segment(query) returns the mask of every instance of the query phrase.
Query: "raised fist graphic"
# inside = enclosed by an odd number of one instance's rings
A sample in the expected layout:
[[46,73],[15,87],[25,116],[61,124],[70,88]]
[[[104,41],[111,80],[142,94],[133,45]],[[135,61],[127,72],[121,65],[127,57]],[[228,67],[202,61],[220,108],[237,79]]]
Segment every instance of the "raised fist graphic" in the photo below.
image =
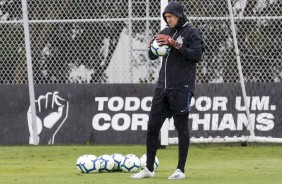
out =
[[29,144],[33,144],[33,133],[38,133],[37,134],[39,138],[39,144],[54,144],[54,142],[55,136],[67,118],[68,116],[68,112],[69,106],[68,101],[67,101],[58,95],[58,90],[53,93],[49,92],[45,95],[42,95],[35,101],[36,111],[37,132],[36,132],[34,132],[32,125],[31,107],[29,107],[27,114],[28,126],[30,135],[29,140]]

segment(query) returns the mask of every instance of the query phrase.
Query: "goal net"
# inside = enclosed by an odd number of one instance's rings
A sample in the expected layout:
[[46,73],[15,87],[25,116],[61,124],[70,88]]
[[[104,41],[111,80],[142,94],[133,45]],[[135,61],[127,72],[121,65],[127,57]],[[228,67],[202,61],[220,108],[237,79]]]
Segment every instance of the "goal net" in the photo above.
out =
[[[279,88],[282,74],[281,61],[281,46],[282,12],[278,7],[282,5],[281,1],[275,0],[271,1],[261,0],[254,1],[238,0],[221,0],[201,1],[193,0],[191,1],[179,1],[183,4],[190,23],[199,29],[203,34],[206,45],[206,50],[203,61],[198,64],[197,73],[197,79],[198,87],[195,95],[191,103],[191,111],[189,117],[189,125],[192,143],[254,142],[265,142],[282,143],[281,137],[274,132],[280,129],[281,115],[277,110],[282,108],[278,100],[281,96]],[[173,118],[166,120],[161,131],[161,145],[176,144],[178,141],[177,134],[175,130]],[[203,83],[212,83],[215,85],[202,87]],[[161,6],[166,6],[168,2],[166,0]],[[266,85],[277,82],[277,85]]]

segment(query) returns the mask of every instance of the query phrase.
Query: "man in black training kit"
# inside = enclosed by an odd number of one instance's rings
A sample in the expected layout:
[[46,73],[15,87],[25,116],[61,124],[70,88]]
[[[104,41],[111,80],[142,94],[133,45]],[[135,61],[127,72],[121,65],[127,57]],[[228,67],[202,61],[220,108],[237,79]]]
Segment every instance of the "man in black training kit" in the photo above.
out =
[[[138,173],[131,176],[131,178],[147,178],[154,177],[155,173],[154,168],[154,161],[158,147],[159,133],[165,119],[173,117],[175,126],[179,137],[178,161],[177,170],[167,179],[180,179],[185,178],[184,170],[187,157],[190,140],[188,126],[188,117],[190,109],[190,102],[194,92],[195,84],[196,63],[200,61],[203,51],[203,41],[200,32],[195,28],[188,24],[187,19],[184,13],[182,5],[178,2],[172,1],[166,7],[162,15],[168,26],[150,40],[149,48],[155,38],[160,45],[167,45],[171,46],[171,52],[162,58],[162,66],[160,71],[156,89],[153,97],[151,110],[149,118],[147,136],[147,167]],[[149,58],[153,60],[159,57],[154,55],[150,49],[149,50]]]

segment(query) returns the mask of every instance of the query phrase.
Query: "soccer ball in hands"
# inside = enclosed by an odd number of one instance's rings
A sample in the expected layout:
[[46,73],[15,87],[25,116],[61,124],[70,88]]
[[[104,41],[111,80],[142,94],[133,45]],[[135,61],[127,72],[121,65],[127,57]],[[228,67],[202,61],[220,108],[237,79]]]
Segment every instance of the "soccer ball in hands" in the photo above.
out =
[[[147,155],[145,154],[141,156],[140,159],[140,168],[143,169],[146,167],[147,161]],[[154,170],[156,170],[157,169],[159,165],[159,161],[156,155],[155,157],[154,166]]]
[[100,166],[100,162],[98,158],[94,155],[84,155],[80,156],[77,160],[76,165],[77,169],[83,173],[94,173],[99,171]]
[[139,170],[140,166],[140,161],[138,157],[132,154],[129,155],[131,156],[125,156],[121,163],[121,167],[122,171],[127,172],[137,172]]
[[156,40],[155,39],[151,45],[151,50],[154,55],[159,56],[163,56],[167,55],[170,51],[171,50],[170,46],[166,45],[159,46],[159,42],[158,44]]
[[98,158],[100,162],[100,167],[99,172],[111,172],[114,167],[114,162],[113,158],[109,155],[105,155],[107,154],[103,155],[102,155],[98,157]]
[[114,163],[113,171],[122,171],[121,167],[121,163],[124,158],[124,156],[123,155],[118,153],[115,153],[111,155],[112,159],[113,157]]

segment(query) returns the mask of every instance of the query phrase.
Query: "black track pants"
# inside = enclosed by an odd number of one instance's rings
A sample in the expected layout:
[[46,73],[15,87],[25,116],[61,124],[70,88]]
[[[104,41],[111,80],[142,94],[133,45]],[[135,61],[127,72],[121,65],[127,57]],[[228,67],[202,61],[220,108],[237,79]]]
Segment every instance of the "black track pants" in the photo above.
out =
[[190,92],[171,90],[167,91],[163,91],[158,88],[155,92],[152,104],[152,108],[150,114],[148,126],[146,145],[147,143],[147,168],[151,171],[153,171],[154,161],[156,153],[158,148],[159,138],[159,133],[162,126],[166,118],[173,116],[174,120],[174,124],[176,128],[178,135],[179,140],[178,159],[178,164],[177,168],[184,172],[185,165],[188,153],[190,139],[188,127],[188,118],[190,107],[190,103],[192,95]]

